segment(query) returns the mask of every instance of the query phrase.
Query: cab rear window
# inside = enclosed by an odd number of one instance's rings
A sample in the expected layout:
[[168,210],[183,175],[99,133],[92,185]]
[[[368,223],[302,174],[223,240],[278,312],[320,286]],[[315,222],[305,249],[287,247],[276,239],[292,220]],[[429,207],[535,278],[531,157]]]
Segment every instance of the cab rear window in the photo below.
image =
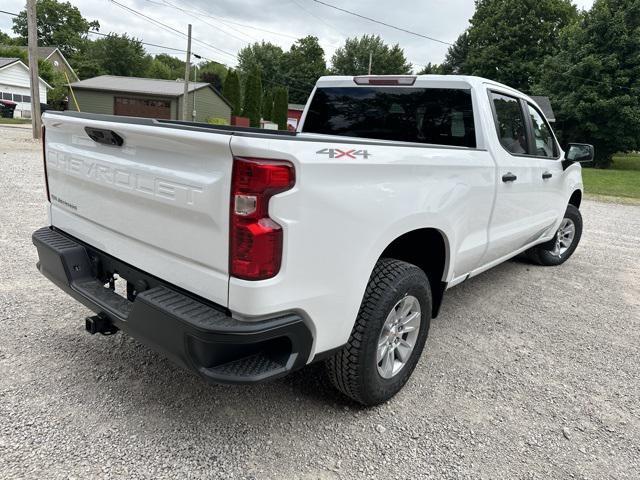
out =
[[385,87],[329,87],[317,89],[310,106],[303,128],[303,132],[375,139],[476,148],[475,128],[471,95],[471,91],[467,89],[411,88]]

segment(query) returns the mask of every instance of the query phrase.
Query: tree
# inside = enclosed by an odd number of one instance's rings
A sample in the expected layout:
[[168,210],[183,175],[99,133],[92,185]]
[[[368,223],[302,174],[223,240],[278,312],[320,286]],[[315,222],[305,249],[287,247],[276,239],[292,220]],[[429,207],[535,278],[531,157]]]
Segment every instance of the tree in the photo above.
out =
[[145,77],[160,79],[173,79],[172,72],[171,68],[161,61],[155,58],[150,62],[149,67],[145,73]]
[[272,117],[272,121],[278,124],[278,128],[281,130],[287,130],[288,104],[288,90],[284,87],[278,87],[274,89],[274,96]]
[[15,46],[4,45],[0,47],[0,58],[19,58],[24,64],[28,66],[29,62],[28,61],[28,49],[22,48]]
[[[283,67],[284,73],[281,82],[290,87],[290,100],[294,103],[306,103],[307,100],[318,78],[326,74],[327,69],[324,55],[324,51],[319,44],[317,37],[312,36],[308,36],[297,40],[293,45],[288,52],[284,54],[283,61]],[[272,79],[276,81],[279,79]]]
[[369,56],[372,53],[372,74],[406,74],[411,73],[411,64],[407,62],[403,51],[398,44],[390,47],[377,35],[364,35],[359,38],[348,38],[344,46],[337,49],[332,58],[332,73],[336,75],[364,75],[368,74]]
[[185,70],[185,62],[173,56],[166,54],[159,54],[155,56],[155,60],[159,61],[165,65],[169,68],[171,72],[170,79],[183,79]]
[[211,84],[216,90],[221,91],[223,87],[224,81],[227,74],[227,67],[215,61],[202,62],[198,67],[198,77],[197,81],[205,82]]
[[13,38],[7,34],[1,31],[0,32],[0,45],[6,46],[11,45],[21,45],[24,43],[20,37]]
[[583,141],[595,144],[596,166],[609,167],[613,153],[640,150],[640,0],[596,0],[590,11],[582,15],[579,22],[566,28],[560,36],[558,53],[547,59],[542,69],[542,77],[536,88],[537,93],[549,95],[554,106],[563,143],[570,141]]
[[445,74],[444,70],[443,65],[436,64],[432,64],[430,61],[427,65],[425,65],[423,69],[418,72],[419,75],[428,74]]
[[447,54],[445,60],[441,66],[444,74],[468,74],[469,72],[466,63],[467,58],[469,54],[469,38],[468,31],[465,31],[457,38],[453,45],[448,48]]
[[199,79],[203,80],[205,77],[210,78],[218,78],[220,82],[220,87],[221,89],[228,71],[226,66],[217,62],[213,61],[207,61],[199,64],[198,67],[198,73]]
[[264,120],[271,121],[273,120],[273,111],[274,97],[272,91],[266,91],[263,96],[262,105],[262,116]]
[[[533,2],[524,2],[520,0],[478,0],[467,34],[466,44],[463,36],[449,57],[453,64],[460,66],[464,72],[496,80],[528,93],[543,71],[542,65],[546,57],[554,53],[559,31],[577,20],[577,10],[570,0],[540,0]],[[466,49],[466,58],[462,58]]]
[[[129,37],[125,34],[121,35],[111,33],[107,36],[96,40],[90,44],[85,55],[90,65],[97,66],[98,70],[102,74],[124,76],[143,77],[151,67],[152,59],[146,52],[141,42],[134,38]],[[85,71],[81,70],[84,76]]]
[[241,91],[239,79],[237,72],[233,69],[229,69],[224,82],[222,90],[222,94],[229,102],[232,106],[232,115],[237,116],[241,115]]
[[[100,26],[98,21],[88,21],[81,14],[78,8],[67,2],[59,2],[55,0],[37,0],[37,14],[38,38],[41,46],[57,46],[66,57],[70,57],[82,48],[85,36],[90,29],[98,30]],[[26,45],[28,33],[26,10],[22,10],[13,21],[13,30]]]
[[221,91],[223,85],[223,81],[217,73],[206,71],[202,73],[198,72],[198,77],[197,81],[208,83],[212,85],[216,90]]
[[253,127],[260,127],[261,112],[262,92],[261,74],[260,70],[256,69],[249,74],[245,83],[244,101],[242,115],[250,119],[250,125]]
[[264,42],[251,44],[240,50],[238,54],[237,70],[243,84],[247,81],[252,72],[259,70],[266,83],[282,83],[283,79],[283,50],[277,45],[262,41]]

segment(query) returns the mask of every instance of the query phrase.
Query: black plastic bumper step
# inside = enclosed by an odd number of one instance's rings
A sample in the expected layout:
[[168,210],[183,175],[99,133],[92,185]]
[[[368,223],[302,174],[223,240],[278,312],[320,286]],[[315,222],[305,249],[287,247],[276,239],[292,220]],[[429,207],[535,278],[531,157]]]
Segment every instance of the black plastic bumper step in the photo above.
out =
[[[164,354],[181,366],[194,371],[213,382],[234,383],[250,383],[278,377],[305,365],[312,345],[311,333],[298,314],[287,313],[260,321],[243,321],[233,318],[228,310],[185,292],[64,233],[46,226],[33,233],[33,242],[39,251],[38,269],[47,277],[67,293],[96,313],[102,327],[106,321]],[[101,281],[115,273],[129,281],[147,285],[145,289],[138,292],[133,301],[119,295]]]

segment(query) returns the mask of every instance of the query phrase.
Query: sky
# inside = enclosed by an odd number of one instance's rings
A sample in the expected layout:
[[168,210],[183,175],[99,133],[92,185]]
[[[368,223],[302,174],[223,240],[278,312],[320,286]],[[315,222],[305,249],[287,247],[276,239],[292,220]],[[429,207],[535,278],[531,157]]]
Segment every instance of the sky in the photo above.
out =
[[[335,49],[344,44],[345,38],[377,33],[389,44],[398,43],[405,51],[407,59],[418,69],[428,63],[440,63],[444,59],[448,45],[402,32],[355,17],[310,0],[116,0],[117,2],[165,24],[168,28],[158,26],[109,0],[69,0],[89,20],[99,20],[101,33],[126,33],[145,42],[157,44],[163,47],[146,46],[147,51],[152,54],[165,53],[174,54],[183,58],[184,54],[161,48],[166,47],[186,49],[186,39],[175,31],[186,32],[189,22],[193,25],[193,51],[203,57],[231,66],[236,65],[236,53],[247,44],[262,40],[272,42],[287,50],[297,38],[313,35],[318,37],[328,63]],[[405,0],[401,1],[359,0],[322,0],[329,3],[378,20],[452,44],[465,29],[474,11],[474,0]],[[1,0],[0,10],[18,13],[24,8],[25,0]],[[13,36],[11,17],[0,12],[0,30]],[[591,7],[593,0],[572,0],[579,8],[586,9]]]

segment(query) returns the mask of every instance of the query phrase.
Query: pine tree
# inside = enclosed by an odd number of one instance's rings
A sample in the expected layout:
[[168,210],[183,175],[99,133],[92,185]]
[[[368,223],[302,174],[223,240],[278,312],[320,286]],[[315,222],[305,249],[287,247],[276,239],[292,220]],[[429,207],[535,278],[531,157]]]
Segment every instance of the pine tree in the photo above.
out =
[[278,128],[281,130],[287,130],[288,102],[288,90],[284,87],[278,87],[274,92],[274,96],[272,118],[273,121],[278,124]]
[[274,99],[272,91],[268,91],[263,95],[262,108],[262,118],[268,121],[272,121],[273,114],[273,103]]
[[261,74],[257,69],[250,73],[246,81],[245,86],[244,104],[243,106],[242,115],[250,119],[250,126],[260,128],[262,93]]
[[229,70],[224,82],[222,91],[223,95],[232,105],[232,115],[237,116],[241,114],[241,97],[239,77],[235,70],[229,69]]

